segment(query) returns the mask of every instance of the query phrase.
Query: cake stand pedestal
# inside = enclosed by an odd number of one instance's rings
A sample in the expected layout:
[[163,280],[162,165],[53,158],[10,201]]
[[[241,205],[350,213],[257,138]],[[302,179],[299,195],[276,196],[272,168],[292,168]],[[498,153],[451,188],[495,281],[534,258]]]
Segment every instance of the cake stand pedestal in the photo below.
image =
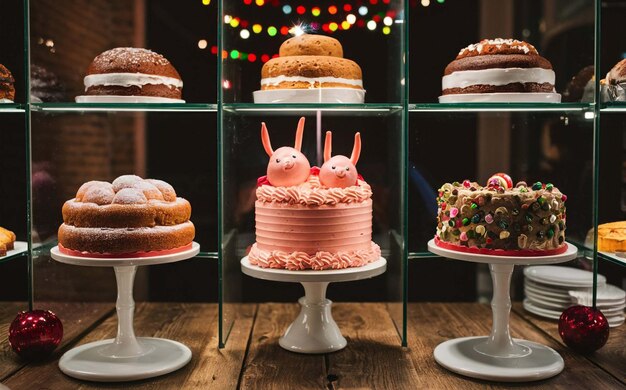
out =
[[283,348],[293,352],[311,354],[326,353],[341,350],[346,346],[347,342],[333,318],[331,311],[332,301],[326,298],[327,285],[332,282],[340,282],[353,281],[370,278],[384,273],[386,269],[386,260],[382,258],[365,266],[345,269],[316,271],[311,270],[301,271],[294,271],[283,269],[275,269],[263,268],[250,264],[247,256],[241,260],[242,272],[249,276],[260,279],[283,282],[296,282],[301,283],[305,291],[305,296],[299,299],[301,310],[298,316],[279,340],[279,345]]
[[170,254],[147,257],[119,258],[94,258],[68,255],[60,252],[57,246],[51,249],[51,257],[61,263],[86,266],[114,267],[117,283],[117,298],[116,307],[118,319],[117,335],[115,339],[108,339],[81,345],[66,352],[59,361],[59,367],[63,373],[78,379],[106,382],[129,381],[154,377],[174,371],[186,365],[191,360],[191,351],[187,346],[175,341],[159,338],[143,337],[137,338],[134,333],[133,322],[135,304],[133,298],[133,284],[137,266],[169,263],[188,259],[199,253],[200,245],[194,242],[190,249]]
[[509,328],[509,316],[511,307],[510,292],[510,282],[514,265],[549,264],[565,262],[577,257],[577,248],[569,243],[565,252],[559,255],[530,257],[497,256],[467,253],[450,250],[438,247],[432,239],[428,244],[429,251],[441,256],[458,260],[489,264],[493,285],[493,296],[491,304],[493,317],[491,335],[484,337],[466,337],[449,340],[438,345],[434,351],[435,360],[445,368],[459,374],[475,378],[494,381],[521,382],[546,379],[560,373],[564,367],[563,359],[557,352],[550,348],[534,342],[511,338]]

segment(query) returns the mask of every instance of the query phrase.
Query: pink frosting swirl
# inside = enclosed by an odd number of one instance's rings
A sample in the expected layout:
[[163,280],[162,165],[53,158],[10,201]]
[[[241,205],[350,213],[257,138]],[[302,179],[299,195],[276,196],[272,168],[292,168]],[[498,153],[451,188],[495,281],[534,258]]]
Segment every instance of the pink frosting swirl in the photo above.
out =
[[279,203],[298,204],[313,206],[330,205],[335,205],[339,203],[355,203],[362,202],[371,198],[372,194],[371,187],[364,181],[358,180],[357,185],[344,188],[326,188],[321,186],[318,175],[310,175],[306,182],[296,186],[286,187],[276,187],[269,185],[262,185],[256,189],[257,200],[267,203],[275,202]]
[[292,270],[305,270],[310,269],[314,270],[343,269],[351,267],[360,267],[370,263],[379,259],[381,255],[380,247],[372,241],[370,247],[366,249],[333,253],[325,251],[321,251],[314,254],[309,254],[300,251],[292,252],[285,252],[276,250],[270,251],[260,250],[255,242],[249,253],[249,260],[251,264],[264,268],[278,268]]

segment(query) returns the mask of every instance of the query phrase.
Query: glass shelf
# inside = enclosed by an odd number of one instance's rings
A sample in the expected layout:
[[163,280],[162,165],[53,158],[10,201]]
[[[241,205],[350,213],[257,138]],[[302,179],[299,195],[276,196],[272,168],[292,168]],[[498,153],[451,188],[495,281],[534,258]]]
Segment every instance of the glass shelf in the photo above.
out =
[[[457,112],[461,111],[478,112],[509,112],[513,111],[534,112],[556,111],[560,112],[575,111],[592,111],[594,106],[590,103],[421,103],[419,104],[409,104],[409,112]],[[594,117],[592,115],[588,120]]]
[[21,113],[25,112],[24,106],[23,104],[13,103],[1,103],[0,106],[0,113]]
[[313,103],[299,104],[263,104],[241,103],[231,103],[229,104],[224,104],[224,111],[241,114],[263,114],[268,112],[283,113],[286,115],[293,115],[295,111],[296,113],[313,112],[322,112],[332,114],[333,112],[344,113],[351,113],[369,115],[378,115],[382,116],[392,114],[401,111],[403,107],[399,104],[382,104],[376,103],[354,104],[325,104],[317,104]]
[[598,252],[598,257],[602,259],[613,263],[622,266],[626,266],[626,253],[622,256],[615,254],[617,253],[603,252]]
[[626,112],[626,102],[605,102],[600,104],[600,111],[609,113],[616,112]]
[[15,250],[8,251],[8,252],[6,256],[0,257],[0,264],[4,263],[17,258],[26,257],[27,255],[27,249],[22,250],[15,251]]
[[205,103],[33,103],[31,106],[33,111],[50,112],[120,112],[124,111],[141,112],[217,112],[217,105]]

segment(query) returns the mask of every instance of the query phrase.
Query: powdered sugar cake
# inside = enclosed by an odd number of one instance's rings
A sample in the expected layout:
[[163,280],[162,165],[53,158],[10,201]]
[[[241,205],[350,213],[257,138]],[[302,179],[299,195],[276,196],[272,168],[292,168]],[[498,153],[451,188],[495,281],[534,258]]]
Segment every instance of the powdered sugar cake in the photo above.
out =
[[314,270],[337,269],[362,266],[380,259],[380,248],[372,240],[372,189],[358,173],[356,167],[361,148],[360,133],[356,134],[351,158],[339,155],[331,157],[332,134],[328,131],[324,151],[324,164],[321,168],[311,167],[307,159],[300,151],[305,118],[300,118],[294,147],[282,147],[273,151],[265,123],[262,127],[262,138],[265,149],[270,158],[266,176],[259,179],[255,205],[256,241],[249,253],[249,263],[265,268],[283,268],[293,270]]
[[181,78],[174,66],[162,55],[146,49],[140,48],[120,47],[103,52],[94,59],[87,69],[87,74],[84,79],[85,89],[85,95],[130,96],[136,96],[157,97],[175,99],[181,99],[183,83]]
[[119,177],[111,183],[103,181],[91,181],[83,184],[77,192],[76,197],[65,202],[62,210],[64,223],[59,228],[58,236],[60,249],[81,252],[105,254],[130,254],[138,252],[162,251],[185,247],[190,245],[195,235],[195,227],[189,219],[191,214],[191,207],[188,201],[177,196],[172,186],[162,180],[145,179],[132,175],[125,175]]

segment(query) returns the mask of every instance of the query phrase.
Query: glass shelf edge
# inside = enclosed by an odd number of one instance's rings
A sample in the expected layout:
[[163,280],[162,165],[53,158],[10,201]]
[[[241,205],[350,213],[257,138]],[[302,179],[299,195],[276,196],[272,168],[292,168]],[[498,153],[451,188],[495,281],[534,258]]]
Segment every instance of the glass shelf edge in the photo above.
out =
[[25,257],[27,256],[27,250],[24,250],[19,252],[8,255],[1,257],[0,258],[0,264],[2,264],[18,258]]
[[618,265],[624,267],[626,267],[626,257],[620,257],[613,253],[599,251],[598,253],[598,257],[604,260]]
[[143,103],[73,103],[70,102],[66,103],[31,103],[32,111],[39,112],[217,112],[217,104],[199,103],[171,103],[167,104]]
[[419,103],[415,104],[409,104],[408,108],[409,112],[546,112],[555,111],[559,112],[574,111],[591,111],[595,108],[593,103],[462,103],[454,104],[448,103],[444,104],[440,103]]
[[399,104],[379,104],[375,103],[355,104],[343,104],[339,103],[325,104],[317,104],[313,103],[301,104],[264,104],[242,103],[232,103],[223,105],[224,110],[230,112],[266,112],[270,111],[279,112],[289,112],[293,111],[300,112],[315,112],[319,111],[328,112],[374,112],[391,113],[401,111],[403,107]]
[[24,113],[25,111],[25,106],[24,104],[16,103],[0,103],[0,113]]

